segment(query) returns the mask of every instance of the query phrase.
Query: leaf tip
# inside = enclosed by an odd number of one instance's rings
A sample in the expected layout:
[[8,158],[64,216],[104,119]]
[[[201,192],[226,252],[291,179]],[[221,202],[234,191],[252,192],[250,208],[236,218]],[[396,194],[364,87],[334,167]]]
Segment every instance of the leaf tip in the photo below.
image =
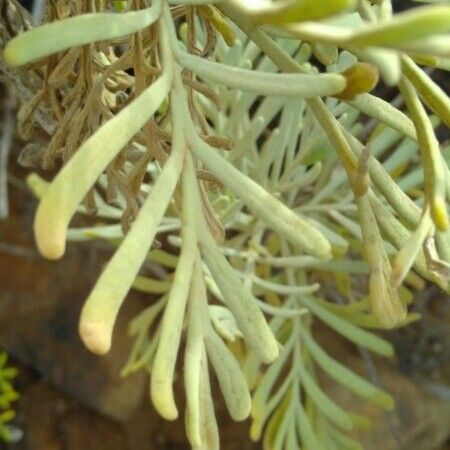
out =
[[13,67],[23,65],[28,61],[23,61],[21,57],[20,40],[20,36],[17,36],[8,42],[3,51],[3,59],[7,65]]
[[445,201],[440,197],[433,199],[432,206],[432,211],[433,220],[439,230],[446,232],[449,227],[449,220],[445,203]]
[[357,62],[356,64],[345,70],[342,74],[346,81],[346,85],[344,89],[333,96],[342,100],[353,100],[358,95],[370,92],[375,88],[379,80],[379,75],[378,68],[372,64],[364,62]]
[[40,205],[35,216],[34,227],[35,240],[39,251],[44,257],[51,260],[55,260],[59,259],[64,255],[66,246],[66,228],[57,215],[51,214],[44,208]]
[[100,320],[93,321],[84,319],[82,315],[79,326],[79,334],[85,346],[92,352],[99,355],[103,355],[109,352],[111,345],[111,336],[109,328],[104,321],[98,321]]
[[151,384],[150,394],[152,402],[155,408],[162,417],[167,420],[170,421],[176,420],[178,417],[178,411],[176,406],[174,402],[172,393],[167,391],[166,382],[160,382],[154,377],[152,377]]

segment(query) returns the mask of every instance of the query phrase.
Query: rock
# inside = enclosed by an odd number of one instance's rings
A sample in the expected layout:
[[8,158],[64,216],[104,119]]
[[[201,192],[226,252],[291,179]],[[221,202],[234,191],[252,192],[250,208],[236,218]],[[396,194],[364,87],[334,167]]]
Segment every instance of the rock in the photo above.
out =
[[[11,217],[0,223],[0,287],[0,346],[13,356],[38,370],[44,378],[98,411],[120,420],[125,420],[142,402],[145,396],[146,380],[143,373],[123,379],[118,375],[127,358],[132,341],[127,335],[128,321],[141,310],[147,300],[136,292],[128,296],[125,308],[121,311],[115,331],[112,350],[107,356],[101,357],[89,353],[82,345],[77,332],[79,314],[83,303],[101,268],[112,252],[99,249],[96,245],[69,245],[66,256],[61,261],[49,262],[44,260],[36,253],[32,236],[32,215],[23,211],[18,214],[13,208]],[[11,192],[12,196],[19,202],[21,193]]]
[[38,382],[24,391],[21,403],[21,412],[18,419],[24,433],[22,440],[10,447],[15,450],[104,450],[106,441],[108,450],[122,450],[126,448],[126,435],[123,429],[116,423],[82,407],[79,403],[43,382]]

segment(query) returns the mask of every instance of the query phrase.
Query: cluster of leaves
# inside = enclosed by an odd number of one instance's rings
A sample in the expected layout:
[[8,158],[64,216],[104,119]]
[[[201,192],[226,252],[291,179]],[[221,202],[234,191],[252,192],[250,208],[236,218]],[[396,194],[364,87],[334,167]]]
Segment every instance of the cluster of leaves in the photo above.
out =
[[[350,341],[383,356],[392,356],[392,345],[364,328],[386,328],[405,325],[418,317],[406,311],[414,291],[427,279],[448,290],[450,254],[447,202],[450,195],[448,148],[440,148],[433,128],[450,122],[450,100],[417,64],[448,68],[449,6],[426,6],[393,16],[390,1],[302,0],[270,2],[166,0],[114,2],[53,2],[47,13],[46,24],[12,39],[3,56],[10,66],[25,65],[43,82],[33,98],[23,106],[19,116],[22,135],[30,137],[40,114],[48,112],[54,123],[49,146],[28,145],[20,157],[24,164],[48,167],[60,160],[65,164],[50,184],[33,174],[28,181],[41,200],[34,223],[37,243],[42,255],[56,260],[64,254],[66,240],[107,239],[118,247],[83,306],[79,332],[88,349],[100,354],[109,351],[116,315],[131,286],[158,298],[131,323],[130,330],[136,341],[123,374],[144,368],[149,371],[151,400],[160,414],[171,421],[178,416],[173,386],[181,340],[185,336],[183,377],[186,395],[186,429],[192,448],[212,450],[220,447],[207,367],[213,368],[231,416],[238,421],[252,415],[251,437],[262,438],[266,449],[360,449],[344,432],[367,424],[364,418],[337,405],[322,389],[315,375],[318,368],[359,396],[387,409],[394,407],[391,396],[332,358],[313,338],[312,324],[314,316]],[[370,93],[380,76],[386,84],[399,87],[409,115]],[[108,223],[89,228],[68,229],[75,212],[96,213]],[[137,275],[150,263],[155,277]],[[246,352],[234,352],[237,340],[247,343]],[[372,119],[364,125],[360,113]],[[424,104],[434,113],[429,117]]]
[[15,391],[11,381],[17,376],[17,370],[12,367],[7,367],[7,354],[4,352],[0,352],[0,411],[1,409],[0,418],[0,439],[6,442],[10,442],[12,437],[10,428],[9,428],[8,424],[15,416],[15,412],[11,407],[11,403],[19,399],[19,394]]

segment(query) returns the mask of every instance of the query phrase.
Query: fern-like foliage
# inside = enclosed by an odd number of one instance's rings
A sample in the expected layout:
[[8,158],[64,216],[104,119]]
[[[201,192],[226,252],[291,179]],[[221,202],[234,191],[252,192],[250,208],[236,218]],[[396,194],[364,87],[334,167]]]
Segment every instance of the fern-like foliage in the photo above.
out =
[[[215,372],[230,414],[236,421],[252,416],[251,438],[262,438],[266,449],[340,449],[361,448],[344,433],[365,423],[364,418],[342,409],[322,390],[316,375],[318,368],[356,394],[387,409],[394,407],[390,396],[335,360],[316,342],[311,325],[315,317],[352,342],[383,356],[392,356],[391,344],[365,329],[404,326],[418,317],[407,313],[412,288],[419,288],[425,278],[448,290],[450,259],[447,202],[450,191],[449,165],[434,133],[434,125],[449,122],[450,100],[416,63],[446,67],[450,7],[429,5],[393,17],[390,1],[287,1],[254,3],[226,0],[218,3],[156,0],[150,4],[137,0],[125,2],[92,2],[57,3],[59,10],[48,9],[47,24],[14,38],[5,49],[4,58],[10,65],[34,64],[29,68],[42,76],[42,86],[20,112],[20,130],[30,136],[37,111],[51,109],[56,126],[48,148],[25,147],[21,161],[49,166],[61,159],[65,164],[50,185],[33,174],[28,181],[41,199],[35,222],[36,242],[43,255],[54,260],[63,256],[67,239],[108,238],[118,248],[85,303],[80,320],[80,335],[88,348],[101,355],[109,350],[116,316],[130,287],[153,294],[159,298],[141,313],[129,326],[136,341],[123,374],[144,368],[149,370],[151,399],[159,414],[172,421],[179,415],[172,389],[181,340],[185,339],[183,374],[186,396],[186,430],[194,449],[212,450],[220,447],[210,386],[210,368]],[[380,77],[389,85],[399,85],[409,116],[369,93]],[[87,229],[68,229],[74,213],[95,211],[110,223]],[[147,260],[159,266],[160,279],[137,275]],[[236,355],[226,343],[240,339],[248,345],[245,354]],[[374,130],[361,120],[361,112],[378,123]],[[156,237],[165,243],[164,250],[153,245]],[[424,104],[435,113],[429,117]]]

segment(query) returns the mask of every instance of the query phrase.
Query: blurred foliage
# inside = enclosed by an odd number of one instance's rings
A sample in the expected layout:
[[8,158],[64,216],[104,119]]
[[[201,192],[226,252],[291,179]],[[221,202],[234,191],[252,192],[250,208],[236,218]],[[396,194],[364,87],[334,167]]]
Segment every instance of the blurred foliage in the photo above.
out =
[[12,381],[17,375],[17,368],[7,366],[7,354],[4,352],[0,352],[0,431],[0,439],[6,442],[10,442],[12,437],[10,428],[9,428],[8,424],[15,416],[15,412],[11,405],[14,402],[19,399],[19,395],[13,388]]

